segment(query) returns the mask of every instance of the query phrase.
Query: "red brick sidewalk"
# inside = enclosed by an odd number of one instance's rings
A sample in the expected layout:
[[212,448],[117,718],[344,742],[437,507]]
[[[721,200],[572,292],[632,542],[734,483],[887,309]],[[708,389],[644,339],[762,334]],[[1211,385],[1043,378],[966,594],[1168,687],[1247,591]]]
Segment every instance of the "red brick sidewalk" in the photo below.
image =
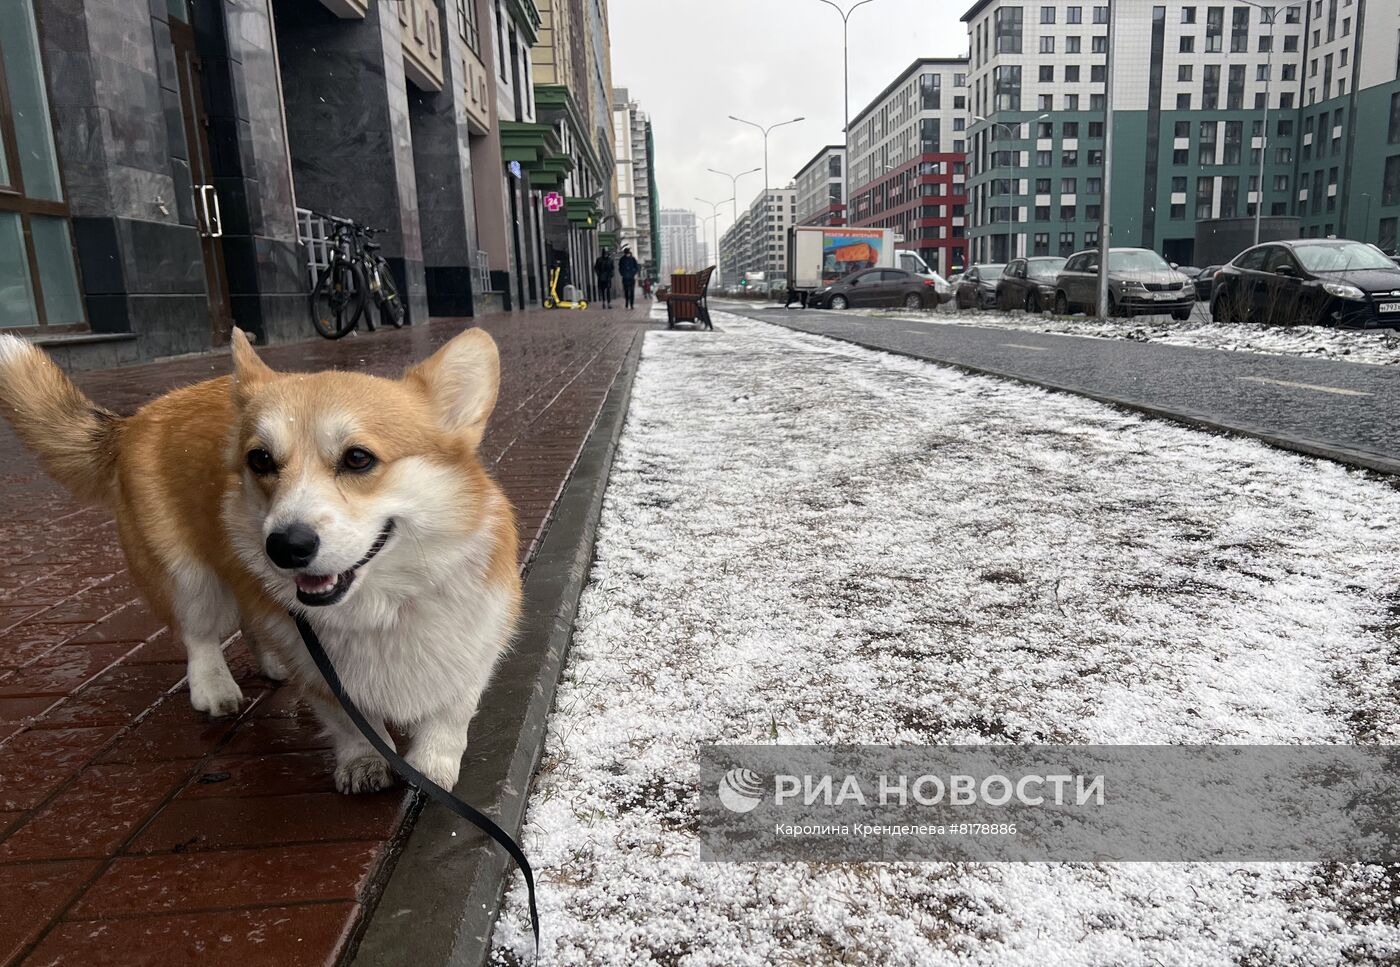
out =
[[[230,645],[231,667],[251,702],[237,720],[210,722],[191,709],[183,683],[183,648],[141,606],[124,567],[113,524],[104,512],[80,508],[44,476],[0,422],[0,727],[0,965],[228,963],[242,967],[333,963],[352,934],[389,843],[400,831],[409,798],[401,791],[351,798],[334,793],[328,747],[291,693],[262,678],[241,642]],[[528,560],[581,445],[632,342],[640,333],[641,314],[591,313],[487,317],[484,324],[500,344],[503,374],[500,401],[482,449],[521,515],[521,561]],[[463,329],[464,322],[440,320],[428,327],[272,348],[263,355],[274,368],[313,369],[335,366],[395,375]],[[228,359],[214,355],[84,375],[79,382],[96,400],[124,412],[173,387],[226,372]]]

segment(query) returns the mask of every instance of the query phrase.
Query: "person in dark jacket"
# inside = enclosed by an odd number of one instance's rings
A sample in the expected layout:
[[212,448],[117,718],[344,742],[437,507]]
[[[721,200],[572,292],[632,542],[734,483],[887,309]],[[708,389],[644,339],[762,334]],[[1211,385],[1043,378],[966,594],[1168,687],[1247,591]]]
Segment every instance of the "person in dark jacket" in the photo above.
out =
[[614,274],[614,263],[608,249],[604,248],[594,264],[594,269],[599,291],[599,299],[603,304],[605,308],[611,308],[611,291]]
[[624,247],[622,255],[618,262],[618,272],[621,278],[625,303],[625,307],[630,309],[635,307],[635,289],[637,276],[639,272],[639,264],[631,252],[629,247]]

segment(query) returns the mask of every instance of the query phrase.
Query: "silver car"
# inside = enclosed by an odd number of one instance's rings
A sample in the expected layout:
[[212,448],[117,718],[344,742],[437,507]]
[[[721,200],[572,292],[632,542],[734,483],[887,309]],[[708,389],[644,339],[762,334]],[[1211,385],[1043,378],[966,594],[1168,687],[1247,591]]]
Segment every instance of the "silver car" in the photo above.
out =
[[[1195,305],[1196,295],[1193,281],[1175,270],[1159,255],[1151,250],[1136,248],[1114,248],[1109,251],[1108,278],[1108,315],[1116,317],[1170,313],[1177,320],[1188,320]],[[1055,312],[1063,316],[1076,312],[1094,313],[1097,305],[1099,254],[1096,249],[1072,255],[1056,279]]]

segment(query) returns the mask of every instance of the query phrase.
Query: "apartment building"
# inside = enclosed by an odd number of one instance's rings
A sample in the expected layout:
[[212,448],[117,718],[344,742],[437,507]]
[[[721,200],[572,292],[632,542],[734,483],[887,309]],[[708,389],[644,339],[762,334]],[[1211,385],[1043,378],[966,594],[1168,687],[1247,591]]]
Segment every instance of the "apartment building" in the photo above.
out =
[[760,272],[769,280],[785,277],[787,269],[787,232],[796,222],[796,188],[772,188],[759,193],[749,207],[723,235],[719,241],[721,278],[727,283],[735,282],[744,276]]
[[904,237],[900,247],[917,250],[929,265],[944,273],[963,267],[967,261],[966,163],[968,115],[968,61],[964,59],[923,59],[916,60],[853,118],[851,127],[850,194],[847,222],[853,226],[891,228]]
[[673,272],[684,270],[692,271],[707,264],[703,262],[698,235],[699,228],[696,215],[693,211],[681,209],[661,209],[659,220],[660,244],[660,278],[666,278]]
[[626,89],[616,89],[614,93],[614,129],[619,247],[630,247],[641,266],[644,274],[656,274],[660,249],[659,228],[652,213],[656,211],[656,182],[654,164],[654,140],[649,116],[641,110],[638,102],[631,99]]
[[845,209],[843,193],[843,176],[845,161],[845,146],[829,145],[824,147],[798,173],[794,181],[796,192],[796,219],[798,225],[844,225]]

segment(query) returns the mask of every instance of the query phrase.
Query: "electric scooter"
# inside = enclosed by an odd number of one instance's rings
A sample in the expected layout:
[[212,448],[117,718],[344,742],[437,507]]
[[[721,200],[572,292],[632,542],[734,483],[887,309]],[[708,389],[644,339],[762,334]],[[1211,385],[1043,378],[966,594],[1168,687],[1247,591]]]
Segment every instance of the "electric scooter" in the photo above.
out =
[[544,309],[587,309],[589,304],[586,300],[572,301],[562,300],[559,296],[557,289],[558,282],[561,274],[561,267],[555,267],[551,273],[550,292],[543,302]]

